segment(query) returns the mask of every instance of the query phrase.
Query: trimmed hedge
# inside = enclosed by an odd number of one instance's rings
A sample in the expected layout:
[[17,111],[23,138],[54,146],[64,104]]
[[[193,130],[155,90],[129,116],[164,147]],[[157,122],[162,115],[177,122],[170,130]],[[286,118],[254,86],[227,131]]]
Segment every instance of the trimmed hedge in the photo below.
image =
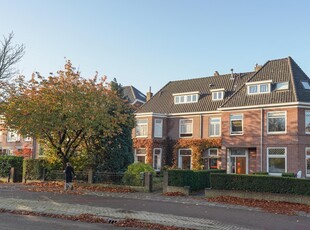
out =
[[245,175],[227,174],[211,174],[211,186],[213,189],[230,190],[237,190],[257,192],[265,192],[285,194],[291,194],[306,195],[310,196],[310,180],[293,178],[266,176]]
[[14,167],[14,178],[10,178],[15,182],[21,182],[22,180],[22,173],[23,161],[23,157],[17,156],[1,156],[0,159],[0,176],[3,177],[8,177],[8,174],[11,167]]
[[188,186],[190,187],[191,191],[195,191],[204,189],[210,187],[210,174],[213,173],[226,173],[226,170],[203,170],[199,171],[187,170],[168,170],[168,185],[171,186],[181,187]]
[[293,177],[294,179],[295,175],[294,173],[282,173],[282,177],[288,177],[292,178]]
[[47,161],[43,159],[28,159],[23,161],[23,178],[26,180],[39,180],[43,179],[44,174],[43,172],[45,169]]

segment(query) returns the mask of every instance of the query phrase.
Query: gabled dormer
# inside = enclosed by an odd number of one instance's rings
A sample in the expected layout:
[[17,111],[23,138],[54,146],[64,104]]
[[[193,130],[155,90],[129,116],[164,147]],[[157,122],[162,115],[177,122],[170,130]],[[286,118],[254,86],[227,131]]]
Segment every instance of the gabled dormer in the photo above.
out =
[[209,91],[212,93],[212,101],[216,101],[223,100],[225,95],[225,89],[223,88],[219,88],[221,89],[213,89]]
[[193,103],[197,103],[199,99],[200,92],[199,91],[196,91],[192,92],[176,93],[172,94],[174,97],[174,104],[180,104]]
[[272,80],[267,80],[265,81],[248,82],[246,83],[247,89],[247,93],[248,95],[261,94],[270,93],[271,91],[271,86]]

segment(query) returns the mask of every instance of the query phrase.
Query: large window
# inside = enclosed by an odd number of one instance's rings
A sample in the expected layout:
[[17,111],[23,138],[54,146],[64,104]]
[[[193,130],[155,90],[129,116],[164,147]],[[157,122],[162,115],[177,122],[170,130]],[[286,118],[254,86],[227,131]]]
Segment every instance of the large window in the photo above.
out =
[[192,153],[191,149],[179,149],[179,168],[182,169],[191,169],[191,157]]
[[286,112],[284,111],[280,111],[282,112],[268,112],[267,116],[268,122],[268,132],[269,134],[286,133]]
[[195,103],[198,102],[199,96],[199,92],[188,92],[186,93],[181,93],[173,94],[174,98],[174,103],[177,104],[191,103]]
[[180,122],[180,137],[192,137],[193,133],[193,120],[191,119],[181,119]]
[[163,120],[161,119],[155,119],[154,132],[154,137],[162,138],[163,126]]
[[136,149],[135,152],[135,162],[147,163],[146,162],[146,149],[142,148],[138,148],[140,149]]
[[308,110],[306,110],[305,113],[305,132],[306,134],[310,134],[310,111]]
[[279,175],[286,172],[286,148],[282,147],[283,148],[267,148],[267,165],[268,173],[273,174],[279,174]]
[[209,131],[209,135],[210,137],[215,136],[220,136],[221,134],[221,118],[210,118]]
[[241,114],[237,114],[235,115],[231,115],[230,118],[230,134],[240,135],[243,134],[243,115]]
[[138,121],[137,119],[136,133],[136,137],[147,137],[148,127],[148,120],[146,119],[139,119]]
[[270,85],[272,81],[268,80],[269,81],[254,82],[250,82],[246,83],[247,87],[247,91],[249,95],[253,94],[257,94],[270,93]]
[[306,148],[306,176],[309,177],[310,177],[310,147]]
[[20,141],[20,135],[15,131],[8,131],[7,134],[7,142],[15,142]]
[[153,167],[155,171],[160,171],[161,169],[162,149],[160,148],[154,148],[153,153]]

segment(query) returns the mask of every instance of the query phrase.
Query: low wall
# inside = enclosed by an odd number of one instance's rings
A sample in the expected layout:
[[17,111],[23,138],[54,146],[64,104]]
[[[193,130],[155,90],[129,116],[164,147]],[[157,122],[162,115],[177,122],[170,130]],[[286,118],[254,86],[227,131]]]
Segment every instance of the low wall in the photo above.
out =
[[258,199],[276,201],[282,201],[294,203],[298,203],[303,204],[310,205],[310,198],[309,196],[305,196],[288,194],[284,194],[264,193],[248,192],[242,191],[222,190],[209,189],[205,189],[205,197],[209,198],[223,196],[228,196],[241,198]]
[[188,196],[190,193],[190,187],[188,186],[181,187],[171,186],[167,186],[164,191],[164,193],[178,192],[183,193],[183,194]]

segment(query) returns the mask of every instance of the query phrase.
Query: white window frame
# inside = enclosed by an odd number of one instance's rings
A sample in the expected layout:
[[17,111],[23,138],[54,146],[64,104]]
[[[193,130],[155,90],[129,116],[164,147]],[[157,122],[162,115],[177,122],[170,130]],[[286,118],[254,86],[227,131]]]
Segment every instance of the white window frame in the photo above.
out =
[[212,93],[212,101],[216,101],[223,100],[225,95],[225,89],[223,88],[219,89],[213,89],[209,91]]
[[[287,132],[287,112],[285,111],[270,111],[268,112],[267,113],[267,134],[286,134]],[[283,113],[285,117],[285,131],[274,131],[270,132],[269,129],[269,118],[272,116],[269,114],[275,114],[278,113]]]
[[[148,135],[148,119],[139,119],[137,120],[136,129],[136,137],[147,137]],[[144,127],[144,134],[140,135],[137,135],[137,131],[139,130],[141,134],[141,132],[140,128],[143,127]],[[138,125],[139,120],[140,122],[145,121],[146,121],[146,122],[139,124]]]
[[310,159],[310,152],[309,155],[307,154],[307,150],[309,150],[310,151],[310,147],[306,147],[305,150],[305,173],[306,177],[310,177],[310,171],[308,174],[307,171],[307,159]]
[[[179,122],[179,137],[182,138],[192,138],[193,136],[193,119],[180,119]],[[190,131],[182,132],[181,133],[182,129],[182,125],[183,126],[182,122],[184,121],[191,121],[191,125],[190,129],[191,129]],[[191,134],[191,136],[188,135],[189,136],[182,136],[183,133],[184,135]]]
[[[305,110],[305,134],[310,134],[310,129],[309,127],[309,132],[306,131],[307,126],[307,122],[309,125],[310,128],[310,110]],[[308,123],[307,121],[307,114],[308,112],[308,117],[309,121]]]
[[181,156],[181,151],[184,150],[189,150],[191,151],[191,155],[183,155],[186,156],[190,156],[190,171],[192,168],[192,153],[193,155],[192,149],[188,148],[182,148],[178,150],[178,168],[182,169],[182,157],[184,156]]
[[8,130],[7,133],[7,142],[9,143],[13,142],[17,142],[20,141],[20,136],[17,132],[12,130]]
[[[269,175],[280,176],[283,174],[281,173],[270,173],[269,170],[269,158],[284,158],[285,160],[285,174],[287,171],[287,147],[268,147],[267,150],[267,171]],[[283,149],[285,150],[285,154],[283,155],[270,155],[269,152],[270,149]]]
[[[153,151],[153,167],[155,171],[160,171],[162,167],[162,148],[154,148]],[[155,168],[155,162],[154,158],[155,160],[155,155],[159,155],[160,162],[159,167],[160,168]],[[155,154],[156,150],[159,150],[160,152],[159,154]]]
[[191,92],[179,93],[172,94],[174,97],[174,104],[182,104],[193,103],[197,103],[199,99],[199,92],[197,91],[193,92]]
[[[230,135],[243,135],[244,128],[243,125],[244,121],[243,123],[243,114],[230,114]],[[241,133],[233,133],[232,128],[232,121],[237,120],[241,120],[239,119],[233,118],[232,120],[232,116],[241,116],[242,129]]]
[[[267,80],[265,81],[249,82],[246,83],[247,87],[247,94],[250,95],[261,94],[270,93],[271,91],[271,86],[272,80]],[[261,87],[265,85],[266,87],[267,85],[267,91],[262,91]],[[251,87],[256,87],[256,92],[251,92]]]
[[26,136],[23,138],[25,142],[31,142],[32,141],[32,137],[28,136]]
[[[147,149],[145,148],[136,148],[135,151],[135,162],[140,162],[138,160],[138,156],[144,156],[145,158],[145,162],[141,162],[143,163],[146,163],[147,161],[146,157],[147,159]],[[145,150],[145,154],[138,154],[137,151],[138,150],[140,149],[144,149]]]
[[[221,117],[210,117],[209,120],[209,137],[217,137],[221,136]],[[219,133],[217,136],[216,131],[216,127],[217,123],[219,126]],[[212,131],[211,127],[213,126],[214,134],[211,134],[211,129]],[[212,119],[219,119],[219,121],[212,121]]]
[[[162,138],[163,136],[163,119],[154,119],[154,137],[158,138]],[[158,121],[160,121],[160,127],[159,124],[157,122]]]

